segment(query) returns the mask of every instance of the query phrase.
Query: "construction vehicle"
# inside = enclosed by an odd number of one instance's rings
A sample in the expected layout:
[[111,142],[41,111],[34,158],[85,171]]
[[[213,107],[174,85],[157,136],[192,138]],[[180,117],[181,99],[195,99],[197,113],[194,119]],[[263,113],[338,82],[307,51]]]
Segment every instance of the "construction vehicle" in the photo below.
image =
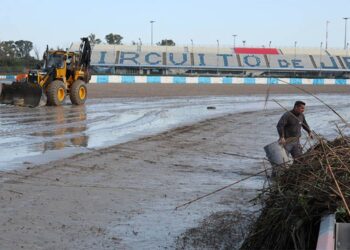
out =
[[0,84],[0,103],[24,106],[34,107],[46,105],[51,106],[59,106],[63,104],[68,95],[73,105],[81,105],[85,103],[87,96],[87,90],[86,85],[89,81],[91,77],[89,73],[89,69],[91,56],[91,47],[88,38],[81,38],[82,42],[80,46],[79,52],[75,52],[59,50],[47,50],[44,54],[44,64],[42,68],[29,71],[26,75],[21,74],[16,77],[16,81],[11,84]]

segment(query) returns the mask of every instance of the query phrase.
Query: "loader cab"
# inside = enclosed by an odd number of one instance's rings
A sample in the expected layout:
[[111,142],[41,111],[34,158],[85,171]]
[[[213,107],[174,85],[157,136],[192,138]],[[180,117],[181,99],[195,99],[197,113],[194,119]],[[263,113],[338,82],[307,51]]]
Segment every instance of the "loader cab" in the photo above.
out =
[[44,68],[50,68],[54,67],[60,69],[65,67],[65,56],[66,58],[65,52],[63,53],[58,52],[60,51],[56,51],[54,52],[49,52],[47,56],[47,59],[45,60],[46,64]]
[[66,66],[67,52],[65,51],[46,51],[44,55],[44,61],[45,63],[43,69],[46,72],[52,72],[53,68],[55,72],[55,79],[59,79],[65,82],[66,76]]

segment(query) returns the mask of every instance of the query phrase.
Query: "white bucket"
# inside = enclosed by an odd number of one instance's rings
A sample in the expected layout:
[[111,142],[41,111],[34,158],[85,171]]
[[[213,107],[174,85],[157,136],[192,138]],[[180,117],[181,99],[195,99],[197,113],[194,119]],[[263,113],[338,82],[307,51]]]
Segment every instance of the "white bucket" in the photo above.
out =
[[294,161],[293,160],[290,156],[289,157],[284,147],[279,144],[279,142],[274,142],[270,144],[265,146],[264,149],[266,153],[266,155],[268,159],[272,165],[290,164]]

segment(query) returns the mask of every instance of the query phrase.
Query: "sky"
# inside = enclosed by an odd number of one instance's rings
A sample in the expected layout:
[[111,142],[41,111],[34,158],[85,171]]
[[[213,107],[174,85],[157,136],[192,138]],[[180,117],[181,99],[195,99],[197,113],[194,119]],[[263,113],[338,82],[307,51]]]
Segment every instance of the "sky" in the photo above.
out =
[[[174,1],[154,0],[150,1],[142,0],[101,0],[97,1],[87,0],[0,0],[0,41],[9,40],[31,40],[40,51],[44,51],[47,43],[51,47],[69,47],[72,42],[79,42],[80,37],[86,36],[92,33],[104,41],[105,35],[111,33],[119,34],[125,38],[121,41],[125,44],[141,40],[143,44],[151,44],[151,20],[155,21],[153,25],[153,40],[155,44],[163,39],[171,39],[178,45],[190,45],[192,40],[194,45],[217,46],[217,40],[221,46],[232,46],[234,42],[233,35],[236,35],[236,46],[242,46],[242,41],[246,41],[246,46],[268,46],[271,40],[271,47],[294,47],[295,41],[298,47],[320,47],[321,41],[325,47],[326,39],[326,24],[328,20],[328,47],[337,48],[344,48],[345,28],[345,22],[344,17],[350,17],[350,0],[240,0],[180,0]],[[350,42],[350,19],[348,25],[348,36]]]

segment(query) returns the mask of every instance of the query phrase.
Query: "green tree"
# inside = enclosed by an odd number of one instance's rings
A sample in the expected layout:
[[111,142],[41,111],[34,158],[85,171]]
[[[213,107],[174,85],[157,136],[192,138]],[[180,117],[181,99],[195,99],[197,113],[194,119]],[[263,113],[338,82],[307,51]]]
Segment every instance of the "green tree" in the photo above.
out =
[[102,39],[96,38],[96,35],[92,33],[88,36],[89,42],[90,40],[91,45],[99,44],[103,41],[100,40]]
[[28,58],[30,57],[30,53],[33,48],[33,43],[30,41],[23,40],[15,41],[9,40],[11,41],[2,41],[0,44],[0,56],[2,57],[15,58]]
[[20,40],[15,42],[17,55],[20,58],[26,58],[30,57],[30,52],[33,48],[33,43],[30,41],[22,40]]
[[14,41],[10,40],[11,41],[2,41],[0,44],[0,56],[3,57],[13,58],[15,57],[17,53],[16,49],[16,45]]
[[117,34],[109,33],[111,34],[106,35],[105,38],[107,43],[110,44],[122,44],[121,42],[123,38],[121,35]]
[[162,41],[157,43],[158,46],[174,46],[176,45],[174,41],[171,39],[163,39]]

